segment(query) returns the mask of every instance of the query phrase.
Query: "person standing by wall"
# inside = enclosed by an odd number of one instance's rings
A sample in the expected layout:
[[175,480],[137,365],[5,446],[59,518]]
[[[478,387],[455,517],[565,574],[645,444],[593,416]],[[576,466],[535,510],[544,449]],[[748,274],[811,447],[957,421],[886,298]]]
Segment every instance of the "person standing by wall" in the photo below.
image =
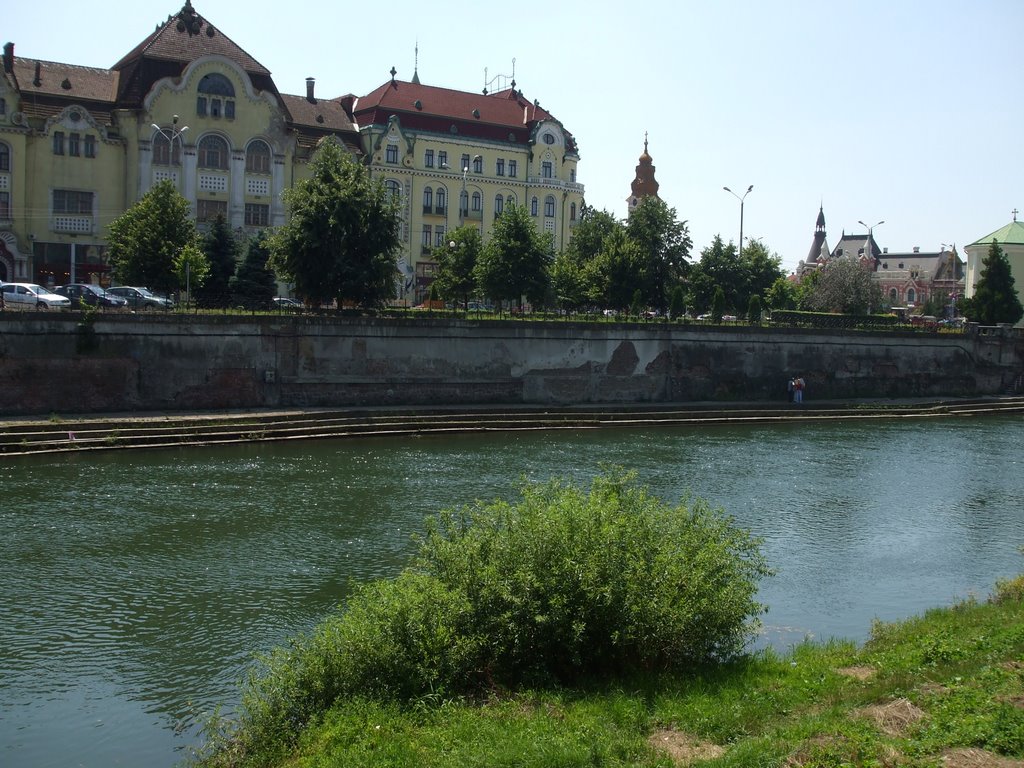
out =
[[805,386],[805,381],[799,374],[794,381],[794,402],[800,405],[803,401],[803,397]]

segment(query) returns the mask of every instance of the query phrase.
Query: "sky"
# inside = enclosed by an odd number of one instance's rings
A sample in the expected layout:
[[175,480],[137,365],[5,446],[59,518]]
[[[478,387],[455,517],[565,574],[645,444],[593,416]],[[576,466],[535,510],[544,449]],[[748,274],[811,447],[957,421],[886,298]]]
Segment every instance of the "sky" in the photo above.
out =
[[[367,94],[390,78],[411,79],[416,69],[422,83],[468,91],[497,90],[513,77],[526,98],[538,101],[576,137],[580,153],[578,172],[588,205],[622,218],[646,133],[662,198],[688,226],[695,260],[718,234],[727,242],[739,240],[741,204],[724,186],[740,194],[753,185],[743,204],[743,237],[759,239],[791,272],[810,250],[819,206],[823,206],[830,248],[844,234],[865,234],[870,224],[877,244],[891,252],[934,251],[953,243],[960,249],[1012,221],[1014,208],[1024,208],[1022,149],[1024,49],[1019,44],[1024,21],[1023,0],[865,0],[861,2],[786,0],[656,0],[635,4],[613,0],[566,1],[536,5],[439,0],[374,5],[293,0],[284,5],[236,0],[193,0],[194,10],[270,70],[280,92],[305,95],[307,77],[315,77],[317,98]],[[31,3],[13,3],[3,11],[3,42],[14,42],[16,56],[109,68],[184,4],[167,0],[139,0],[96,18],[97,35],[80,0],[49,0],[45,19]]]

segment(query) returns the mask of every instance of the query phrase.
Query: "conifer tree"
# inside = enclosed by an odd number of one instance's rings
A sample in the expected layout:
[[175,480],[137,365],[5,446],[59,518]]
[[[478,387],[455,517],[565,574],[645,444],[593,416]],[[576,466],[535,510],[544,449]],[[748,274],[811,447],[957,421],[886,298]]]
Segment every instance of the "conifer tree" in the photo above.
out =
[[994,325],[1000,323],[1016,324],[1024,315],[1024,310],[1015,288],[1015,282],[1008,259],[997,241],[993,239],[988,254],[982,262],[982,270],[973,295],[966,305],[965,312],[972,321],[985,325]]

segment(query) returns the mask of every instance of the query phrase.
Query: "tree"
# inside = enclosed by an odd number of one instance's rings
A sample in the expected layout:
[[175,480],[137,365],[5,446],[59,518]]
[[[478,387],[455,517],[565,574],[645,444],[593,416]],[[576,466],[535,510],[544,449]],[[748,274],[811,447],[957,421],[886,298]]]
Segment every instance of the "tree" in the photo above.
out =
[[675,209],[656,197],[644,197],[631,213],[626,225],[627,234],[639,250],[643,260],[640,288],[643,292],[645,303],[664,312],[672,288],[681,283],[686,275],[689,255],[692,245],[686,222],[677,221]]
[[175,256],[173,264],[175,274],[180,284],[189,287],[201,287],[207,279],[210,271],[210,264],[207,256],[198,244],[188,244]]
[[275,274],[266,266],[270,255],[268,244],[269,236],[265,230],[250,239],[245,256],[235,275],[230,281],[231,303],[250,309],[269,308],[277,291]]
[[721,289],[723,294],[724,308],[736,308],[744,281],[733,243],[725,244],[720,235],[716,235],[711,244],[702,251],[700,261],[690,270],[689,285],[691,296],[690,304],[701,311],[708,309],[717,290]]
[[208,260],[209,272],[205,282],[200,284],[193,281],[192,285],[197,287],[196,294],[197,305],[205,307],[228,307],[230,296],[229,285],[238,265],[239,247],[235,237],[223,215],[218,214],[204,240],[203,249]]
[[178,289],[180,284],[174,265],[175,260],[185,246],[199,243],[199,237],[187,202],[176,190],[172,181],[166,180],[157,184],[135,204],[110,224],[108,239],[108,254],[114,277],[121,284],[146,286],[159,293],[169,294]]
[[724,310],[726,305],[725,292],[720,286],[715,288],[711,303],[711,313],[713,322],[717,323],[721,323],[724,315]]
[[676,320],[682,317],[685,311],[685,303],[684,294],[682,286],[676,285],[672,292],[669,305],[669,315],[672,320]]
[[820,270],[815,284],[808,298],[809,307],[816,311],[849,314],[865,314],[882,307],[882,298],[880,289],[873,279],[871,271],[856,257],[840,257],[828,261]]
[[750,296],[747,311],[747,321],[754,324],[760,323],[761,319],[762,309],[760,295],[754,294]]
[[999,323],[1017,323],[1024,315],[1024,310],[1015,288],[1015,282],[1009,262],[997,241],[993,240],[987,255],[982,262],[982,269],[972,297],[965,302],[965,312],[972,321],[985,325],[993,325]]
[[746,279],[739,298],[741,302],[749,303],[750,299],[755,296],[763,298],[777,281],[784,278],[784,272],[781,266],[781,257],[776,253],[770,252],[760,239],[752,239],[742,251],[741,265],[746,274]]
[[310,164],[312,177],[283,192],[290,220],[270,238],[270,266],[296,286],[296,291],[309,302],[319,304],[333,300],[340,306],[346,302],[365,307],[379,306],[394,295],[397,275],[396,253],[399,246],[400,217],[397,201],[390,198],[381,181],[371,179],[368,170],[359,164],[331,138],[322,142]]
[[549,267],[552,261],[551,235],[541,235],[524,206],[513,205],[506,207],[496,222],[490,239],[483,248],[476,266],[476,276],[479,287],[486,296],[494,300],[516,302],[521,307],[524,295],[533,305],[539,305],[543,300],[550,280]]
[[474,270],[483,246],[482,239],[478,228],[473,225],[464,225],[450,232],[449,243],[437,248],[433,252],[438,265],[432,285],[436,287],[441,296],[449,300],[461,300],[465,309],[468,305],[469,298],[476,290],[476,282]]
[[551,276],[557,302],[563,307],[578,308],[593,302],[603,303],[608,285],[596,283],[601,280],[601,271],[594,266],[602,253],[606,252],[610,238],[614,235],[624,236],[624,226],[605,210],[599,211],[584,206],[580,218],[567,247],[555,257],[551,270]]
[[768,307],[772,309],[787,310],[796,308],[796,287],[790,280],[785,277],[779,277],[774,281],[769,289],[765,293],[765,301]]
[[[637,244],[629,238],[625,228],[621,227],[610,231],[604,241],[602,250],[585,268],[591,300],[603,307],[622,311],[632,307],[635,301],[638,305],[645,305],[647,297],[639,286],[643,282],[644,268],[644,256]],[[635,294],[639,291],[639,301]]]

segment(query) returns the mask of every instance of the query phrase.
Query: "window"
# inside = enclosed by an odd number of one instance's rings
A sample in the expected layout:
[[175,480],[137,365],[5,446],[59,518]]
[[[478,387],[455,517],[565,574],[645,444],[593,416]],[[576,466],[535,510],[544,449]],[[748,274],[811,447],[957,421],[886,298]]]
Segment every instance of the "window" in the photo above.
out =
[[897,302],[898,297],[897,288],[891,288],[889,294],[890,302],[894,304]]
[[436,227],[435,238],[435,246],[439,247],[443,247],[445,243],[445,230],[444,226],[440,225]]
[[0,220],[7,220],[11,218],[10,199],[10,192],[0,192]]
[[425,152],[424,161],[425,167],[430,168],[434,167],[434,149],[426,149]]
[[264,141],[252,141],[246,149],[246,171],[252,173],[269,174],[271,169],[271,152],[269,147]]
[[198,145],[198,166],[202,168],[227,170],[228,165],[228,149],[226,141],[221,137],[214,135],[207,135],[202,138]]
[[397,144],[387,144],[386,151],[385,161],[390,164],[398,164],[398,148]]
[[76,132],[69,133],[68,142],[68,154],[71,156],[80,156],[81,138],[80,134]]
[[915,290],[912,288],[907,289],[907,303],[911,304],[915,302],[916,296]]
[[156,165],[173,165],[177,166],[181,164],[181,159],[180,140],[172,143],[166,135],[162,133],[156,136],[153,141],[153,163]]
[[96,158],[96,143],[94,135],[86,135],[84,138],[84,155],[88,158]]
[[576,204],[571,202],[570,207],[570,221],[576,221]]
[[6,109],[6,102],[5,98],[0,97],[0,115],[6,115],[7,110]]
[[444,187],[438,187],[436,191],[436,213],[443,214],[446,212],[447,205],[446,196],[446,191]]
[[432,236],[432,225],[424,225],[423,229],[422,238],[422,245],[428,248],[431,244]]
[[447,151],[438,151],[438,164],[442,169],[447,167]]
[[538,216],[539,208],[538,198],[533,197],[531,201],[531,215],[535,217]]
[[53,135],[53,153],[57,155],[64,155],[64,132],[56,131]]
[[495,171],[497,176],[505,176],[505,159],[497,159]]
[[576,170],[574,169],[570,169],[570,182],[575,183],[576,181]]
[[553,164],[549,161],[544,161],[542,164],[542,177],[548,179],[553,178]]
[[514,206],[516,203],[516,199],[514,194],[509,194],[506,200],[507,206]]
[[462,215],[466,215],[468,212],[468,203],[469,197],[467,192],[463,190],[460,196],[460,210]]
[[423,207],[424,213],[431,213],[433,206],[433,192],[430,186],[424,188],[423,197]]
[[385,181],[385,189],[390,200],[400,200],[401,191],[401,187],[399,183],[391,178]]
[[464,172],[468,170],[470,166],[470,154],[463,154],[461,157],[460,170],[464,171]]
[[503,211],[504,204],[504,200],[503,195],[499,194],[495,198],[495,202],[494,209],[496,217],[500,215]]
[[474,157],[473,164],[473,172],[477,174],[483,174],[483,161],[482,157],[478,155]]
[[200,81],[197,90],[197,114],[201,116],[210,116],[216,118],[223,116],[229,119],[233,119],[235,114],[234,107],[234,87],[228,78],[218,73],[206,74]]
[[0,142],[0,171],[11,171],[11,158],[10,147],[6,144]]
[[474,192],[472,196],[472,210],[475,212],[480,212],[482,209],[482,198],[480,192]]
[[197,201],[197,207],[196,220],[200,222],[211,222],[216,219],[218,215],[227,218],[227,205],[226,201],[221,201],[201,199]]
[[53,194],[53,214],[68,214],[91,215],[93,211],[93,192],[54,189]]
[[509,160],[508,167],[508,175],[513,178],[517,177],[517,160]]
[[555,142],[555,137],[550,133],[545,133],[543,136],[543,140],[545,144],[549,145],[553,145]]
[[255,227],[266,227],[269,223],[269,205],[264,204],[246,203],[244,215],[245,219],[245,225]]
[[555,213],[555,200],[553,196],[549,195],[545,197],[544,212],[546,217],[554,217]]

